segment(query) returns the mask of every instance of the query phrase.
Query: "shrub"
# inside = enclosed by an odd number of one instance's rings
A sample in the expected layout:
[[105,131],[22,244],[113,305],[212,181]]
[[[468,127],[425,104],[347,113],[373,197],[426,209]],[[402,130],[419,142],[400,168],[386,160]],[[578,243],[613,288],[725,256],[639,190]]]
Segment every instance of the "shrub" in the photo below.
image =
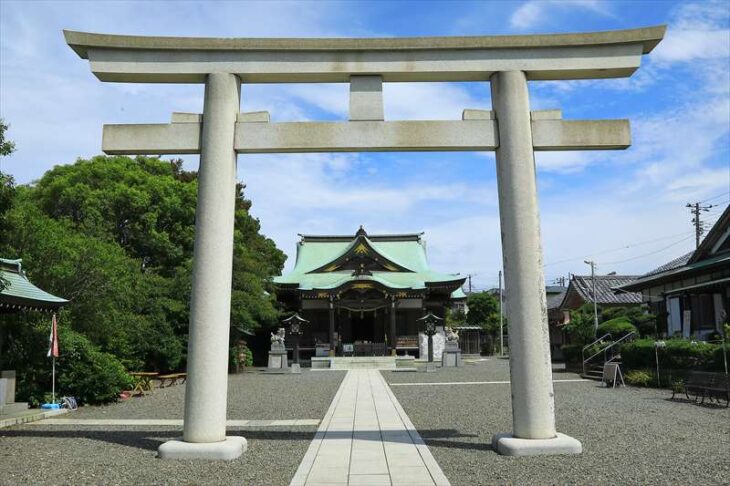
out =
[[59,332],[59,340],[61,344],[61,352],[58,362],[58,389],[61,394],[73,396],[81,403],[91,404],[111,402],[116,401],[121,391],[128,388],[132,385],[130,377],[121,363],[115,356],[98,350],[86,337],[68,329]]
[[630,385],[637,386],[648,386],[653,383],[654,377],[652,373],[648,370],[642,369],[637,370],[632,370],[627,372],[624,376],[625,381]]
[[236,372],[240,371],[243,367],[249,367],[253,365],[253,355],[246,342],[247,341],[239,340],[235,345],[230,348],[229,359],[229,371]]
[[625,317],[619,317],[607,321],[599,325],[598,330],[598,334],[601,336],[609,333],[615,340],[619,339],[632,332],[637,332],[637,328]]
[[[658,349],[660,368],[676,370],[697,370],[722,371],[724,368],[722,346],[703,342],[696,342],[683,339],[670,339],[665,342],[665,347]],[[652,369],[656,366],[655,341],[651,339],[640,339],[622,345],[621,352],[622,361],[627,369],[637,370],[642,369]],[[730,347],[725,345],[728,353],[730,354]]]
[[562,345],[560,349],[566,362],[579,362],[582,360],[581,355],[582,346],[572,344]]

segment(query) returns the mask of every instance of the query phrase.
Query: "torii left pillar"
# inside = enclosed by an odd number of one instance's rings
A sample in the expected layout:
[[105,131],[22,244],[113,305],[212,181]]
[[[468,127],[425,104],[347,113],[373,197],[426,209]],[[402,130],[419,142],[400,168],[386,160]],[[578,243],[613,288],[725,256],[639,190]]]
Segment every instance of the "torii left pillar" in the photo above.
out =
[[230,316],[236,173],[236,154],[234,150],[235,125],[240,106],[240,82],[237,76],[227,73],[214,73],[207,75],[202,128],[192,285],[183,440],[170,440],[158,448],[159,457],[167,459],[234,459],[240,456],[246,448],[246,440],[242,437],[226,437],[227,373],[229,350]]

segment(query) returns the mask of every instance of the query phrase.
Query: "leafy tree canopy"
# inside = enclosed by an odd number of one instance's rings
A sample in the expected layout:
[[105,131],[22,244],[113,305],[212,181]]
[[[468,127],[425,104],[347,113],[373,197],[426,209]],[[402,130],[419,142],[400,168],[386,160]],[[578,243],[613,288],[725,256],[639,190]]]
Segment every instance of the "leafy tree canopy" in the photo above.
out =
[[15,143],[5,139],[5,133],[9,127],[4,121],[3,119],[0,119],[0,156],[6,156],[12,153],[15,149]]
[[495,296],[487,292],[469,294],[467,301],[468,310],[467,317],[467,323],[472,326],[481,326],[487,333],[494,334],[499,330],[499,301]]
[[[0,171],[0,228],[6,228],[5,215],[10,208],[15,194],[15,186],[12,176],[5,174]],[[9,126],[0,118],[0,158],[11,154],[15,149],[15,144],[11,141],[6,140],[5,134]],[[0,277],[0,292],[4,289],[7,284],[5,280]],[[0,247],[2,247],[4,238],[4,232],[0,232]]]
[[[132,158],[101,156],[52,169],[33,185],[14,187],[0,238],[0,254],[24,259],[24,267],[32,281],[50,292],[71,300],[60,316],[60,322],[86,337],[99,351],[113,354],[129,369],[172,370],[184,366],[187,335],[197,187],[197,173],[183,171],[180,161],[165,161],[149,157]],[[252,203],[244,198],[244,185],[237,186],[234,238],[231,323],[234,340],[238,332],[276,324],[278,316],[270,277],[280,273],[286,257],[272,241],[260,234],[260,223],[248,213]],[[8,343],[20,331],[11,325],[4,326]]]

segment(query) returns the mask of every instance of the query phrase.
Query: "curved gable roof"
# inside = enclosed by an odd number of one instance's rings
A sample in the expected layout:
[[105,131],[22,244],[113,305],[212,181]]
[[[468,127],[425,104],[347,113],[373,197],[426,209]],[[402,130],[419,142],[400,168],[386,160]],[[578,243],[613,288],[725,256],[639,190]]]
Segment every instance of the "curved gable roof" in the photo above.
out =
[[327,270],[328,266],[350,253],[361,243],[366,243],[382,258],[400,267],[394,271],[372,271],[372,279],[392,288],[403,288],[424,289],[428,286],[440,283],[463,284],[464,278],[454,274],[434,272],[428,265],[425,244],[420,234],[386,235],[366,235],[363,229],[354,236],[303,236],[298,244],[296,262],[292,271],[273,279],[275,284],[296,284],[303,290],[336,288],[353,279],[352,270]]

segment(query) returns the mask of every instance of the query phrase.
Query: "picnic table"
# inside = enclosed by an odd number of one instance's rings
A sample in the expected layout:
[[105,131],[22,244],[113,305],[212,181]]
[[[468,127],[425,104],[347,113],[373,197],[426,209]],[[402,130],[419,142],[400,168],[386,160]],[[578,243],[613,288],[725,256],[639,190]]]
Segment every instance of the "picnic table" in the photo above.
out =
[[171,374],[161,375],[157,376],[160,382],[160,388],[164,388],[166,386],[171,386],[177,384],[179,379],[181,384],[186,382],[186,373],[173,373]]
[[130,372],[129,375],[135,378],[135,385],[132,391],[132,395],[138,394],[143,396],[147,392],[152,392],[153,388],[153,379],[160,374],[156,372]]

